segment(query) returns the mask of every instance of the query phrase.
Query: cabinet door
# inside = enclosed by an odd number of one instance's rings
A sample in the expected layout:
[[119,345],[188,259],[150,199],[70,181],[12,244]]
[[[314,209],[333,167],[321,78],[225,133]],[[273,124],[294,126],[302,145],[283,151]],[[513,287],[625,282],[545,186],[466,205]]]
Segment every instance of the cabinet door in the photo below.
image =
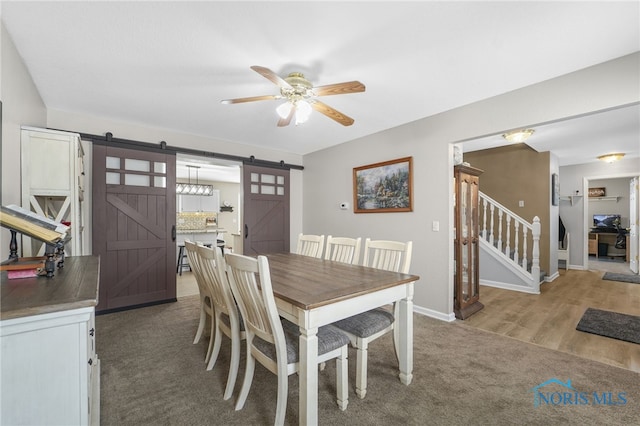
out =
[[213,212],[218,213],[220,205],[219,198],[219,190],[214,190],[211,196],[204,196],[200,197],[201,199],[201,211],[208,212]]
[[200,211],[200,202],[201,196],[191,195],[181,195],[181,212],[195,212]]

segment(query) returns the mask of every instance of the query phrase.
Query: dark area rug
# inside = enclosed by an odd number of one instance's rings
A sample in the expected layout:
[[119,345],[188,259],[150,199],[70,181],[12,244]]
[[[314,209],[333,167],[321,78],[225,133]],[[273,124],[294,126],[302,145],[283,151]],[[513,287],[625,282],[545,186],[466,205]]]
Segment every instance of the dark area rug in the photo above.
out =
[[629,315],[608,311],[591,308],[588,308],[583,315],[576,328],[577,330],[630,342],[640,344],[640,316]]
[[624,274],[618,273],[606,272],[602,278],[604,280],[624,282],[631,283],[640,284],[640,275]]

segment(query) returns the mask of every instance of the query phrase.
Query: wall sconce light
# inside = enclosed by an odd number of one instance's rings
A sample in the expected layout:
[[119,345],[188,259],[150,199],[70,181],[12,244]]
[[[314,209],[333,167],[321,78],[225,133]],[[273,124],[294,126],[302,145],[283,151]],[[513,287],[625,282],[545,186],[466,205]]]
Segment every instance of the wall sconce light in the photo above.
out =
[[608,154],[602,155],[597,157],[598,159],[607,163],[613,163],[613,162],[621,160],[624,156],[626,154],[622,153],[610,153],[612,154]]
[[502,135],[508,142],[513,143],[520,143],[524,142],[534,133],[534,129],[520,129],[522,130],[517,130],[506,133]]

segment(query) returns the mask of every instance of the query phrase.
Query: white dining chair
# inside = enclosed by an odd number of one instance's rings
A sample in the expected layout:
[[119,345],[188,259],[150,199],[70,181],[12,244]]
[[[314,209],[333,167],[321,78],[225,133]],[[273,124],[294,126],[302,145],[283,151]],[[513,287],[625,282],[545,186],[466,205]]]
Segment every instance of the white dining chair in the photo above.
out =
[[296,250],[296,254],[319,258],[322,258],[323,255],[324,241],[325,240],[324,235],[307,235],[300,233],[298,237],[297,245]]
[[[394,348],[397,358],[399,351],[399,338],[397,330],[394,325],[397,314],[397,303],[395,303],[390,313],[385,307],[378,308],[335,322],[334,325],[342,330],[349,336],[352,346],[357,349],[356,383],[356,393],[361,399],[365,397],[367,389],[367,368],[368,346],[370,342],[392,331]],[[412,253],[412,240],[406,243],[393,241],[365,239],[363,262],[361,265],[394,272],[409,273]]]
[[[198,253],[198,245],[194,242],[187,240],[184,243],[187,254],[188,260],[197,283],[200,299],[200,307],[199,322],[193,344],[197,344],[200,340],[204,331],[207,321],[213,322],[214,318],[212,297],[208,287],[205,283],[200,264],[200,259]],[[208,362],[210,353],[208,349],[204,362]],[[209,347],[211,347],[213,338],[213,334],[211,333]],[[213,332],[213,323],[211,328]]]
[[213,347],[210,342],[208,351],[209,355],[207,370],[213,369],[219,354],[223,333],[231,340],[231,357],[227,382],[223,399],[228,400],[232,395],[236,380],[240,362],[241,340],[246,337],[243,324],[226,275],[226,263],[221,251],[220,247],[211,248],[203,246],[198,246],[198,252],[204,279],[211,291],[215,318],[212,330],[213,340]]
[[329,235],[326,239],[325,259],[350,264],[358,264],[360,254],[361,242],[361,238],[335,237]]
[[[237,411],[243,408],[251,386],[256,360],[277,376],[278,384],[275,425],[283,425],[285,416],[288,390],[288,376],[298,371],[299,365],[299,327],[279,316],[272,288],[268,259],[264,256],[252,257],[229,253],[225,255],[229,280],[244,321],[246,329],[246,369],[242,387],[235,407]],[[317,333],[318,363],[336,358],[337,402],[341,410],[345,410],[348,403],[348,365],[347,361],[349,338],[335,327],[330,325],[319,328]]]

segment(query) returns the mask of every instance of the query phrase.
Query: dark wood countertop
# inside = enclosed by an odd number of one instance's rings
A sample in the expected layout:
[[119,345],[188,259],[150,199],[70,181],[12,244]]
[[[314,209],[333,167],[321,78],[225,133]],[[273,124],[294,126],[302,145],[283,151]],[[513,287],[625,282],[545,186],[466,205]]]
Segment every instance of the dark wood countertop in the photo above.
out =
[[0,288],[0,319],[3,320],[93,306],[97,306],[98,298],[99,268],[99,256],[73,256],[65,258],[64,268],[56,268],[54,277],[49,278],[45,277],[24,278],[8,280],[6,272],[2,272]]

